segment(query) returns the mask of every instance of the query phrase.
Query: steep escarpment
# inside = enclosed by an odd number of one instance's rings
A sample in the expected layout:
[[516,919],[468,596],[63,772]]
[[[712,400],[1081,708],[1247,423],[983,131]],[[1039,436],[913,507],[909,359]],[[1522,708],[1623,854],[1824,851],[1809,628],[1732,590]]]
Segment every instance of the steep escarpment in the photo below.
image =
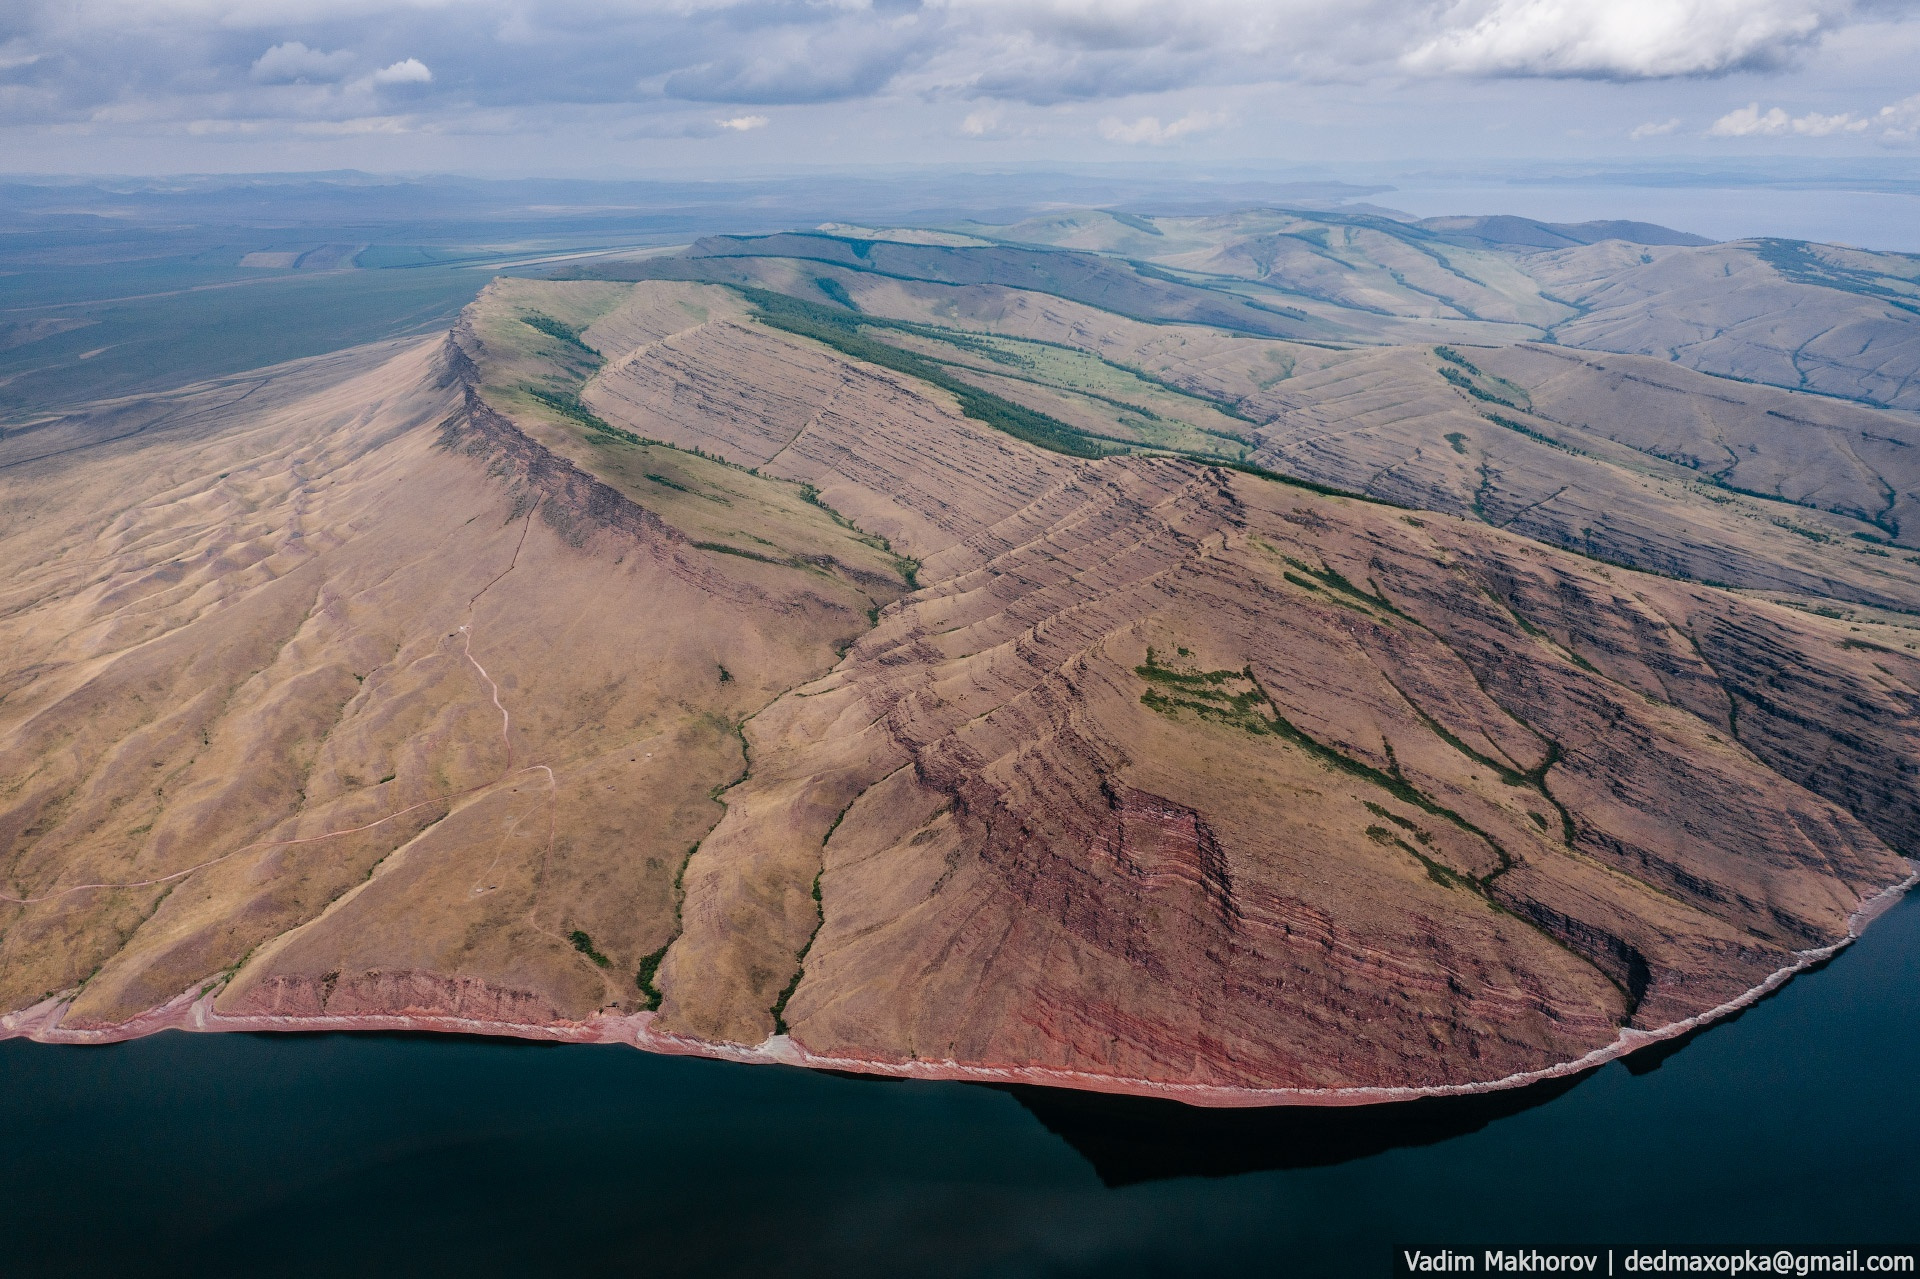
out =
[[70,1000],[65,1026],[110,1026],[197,984],[225,985],[224,1008],[271,1006],[300,982],[379,997],[374,973],[423,972],[421,989],[514,991],[571,1019],[639,998],[629,973],[674,933],[675,872],[720,810],[711,795],[742,771],[736,724],[780,690],[826,669],[875,604],[901,589],[884,558],[794,495],[800,550],[823,549],[814,560],[714,550],[540,443],[474,394],[458,359],[433,343],[163,453],[143,438],[8,480],[36,519],[15,528],[34,568],[15,579],[7,623],[15,665],[0,719],[0,774],[6,786],[0,1001],[17,1008],[53,994]]
[[[1711,497],[1685,460],[1654,456],[1672,441],[1581,417],[1621,367],[1572,371],[1533,350],[1483,358],[1455,347],[1330,351],[1123,318],[996,284],[869,283],[900,319],[891,329],[697,281],[496,281],[440,344],[286,396],[166,447],[105,441],[84,466],[0,475],[36,518],[6,518],[23,565],[0,624],[21,655],[0,686],[0,1000],[32,1034],[113,1036],[192,1016],[199,1025],[407,1026],[615,1040],[904,1073],[1059,1072],[1049,1078],[1239,1101],[1279,1090],[1463,1088],[1548,1070],[1712,1011],[1844,940],[1861,903],[1909,876],[1920,821],[1920,665],[1898,627],[1807,612],[1812,599],[1904,606],[1910,576],[1883,539],[1846,538],[1899,445],[1865,452],[1872,421],[1836,422],[1817,449],[1766,455],[1764,445],[1705,419],[1687,437],[1755,444]],[[1821,541],[1755,517],[1736,483],[1819,458],[1830,476],[1787,495]],[[1393,496],[1401,506],[1271,473],[1305,456],[1354,468],[1375,451],[1407,448],[1347,487]],[[940,326],[938,305],[1003,306],[965,331]],[[1687,528],[1671,518],[1679,492],[1724,522]],[[1572,551],[1649,561],[1677,576],[1647,575]],[[1768,594],[1703,585],[1714,564]]]

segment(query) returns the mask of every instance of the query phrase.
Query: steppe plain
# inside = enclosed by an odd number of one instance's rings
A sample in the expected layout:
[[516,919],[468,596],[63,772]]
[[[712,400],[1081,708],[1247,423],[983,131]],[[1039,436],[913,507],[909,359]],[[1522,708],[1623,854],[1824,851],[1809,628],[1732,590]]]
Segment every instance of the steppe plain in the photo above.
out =
[[1789,241],[1710,243],[1656,227],[1260,210],[1209,218],[1073,212],[1006,226],[854,227],[732,238],[489,285],[448,332],[27,418],[0,435],[0,653],[0,1001],[6,1034],[105,1040],[159,1028],[395,1026],[585,1039],[885,1073],[1038,1080],[1221,1104],[1370,1100],[1515,1082],[1598,1060],[1713,1017],[1846,943],[1920,857],[1920,260]]

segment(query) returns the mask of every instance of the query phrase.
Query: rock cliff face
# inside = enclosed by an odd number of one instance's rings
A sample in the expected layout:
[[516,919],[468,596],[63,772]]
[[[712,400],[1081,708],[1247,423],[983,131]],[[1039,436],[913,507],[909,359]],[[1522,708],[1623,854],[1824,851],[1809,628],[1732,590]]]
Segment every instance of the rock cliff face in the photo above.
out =
[[[697,1035],[753,1043],[775,1028],[769,1010],[796,976],[779,1016],[808,1048],[835,1056],[1016,1061],[1227,1086],[1427,1085],[1536,1070],[1608,1043],[1622,1026],[1657,1027],[1726,1001],[1845,929],[1847,913],[1906,867],[1859,817],[1769,769],[1754,752],[1780,749],[1772,728],[1727,729],[1727,693],[1679,628],[1702,599],[1450,521],[1422,520],[1184,463],[1094,462],[1003,537],[974,540],[975,563],[888,615],[831,677],[776,703],[748,730],[756,769],[688,870],[687,932],[667,958],[663,1025]],[[1764,620],[1790,641],[1740,678],[1763,681],[1809,663],[1854,666],[1783,609]],[[709,981],[715,972],[765,976],[752,1000]],[[1900,750],[1914,750],[1915,721],[1904,712]],[[910,986],[875,982],[880,972],[917,974]]]
[[562,1013],[546,999],[530,991],[505,989],[479,980],[418,971],[382,971],[377,969],[346,975],[334,971],[319,976],[275,977],[256,984],[242,1006],[247,1013],[282,1018],[393,1016],[412,1018],[445,1018],[513,1025],[541,1025],[562,1022]]
[[[915,364],[764,323],[739,294],[707,284],[497,283],[451,336],[174,444],[101,445],[86,466],[0,472],[0,509],[31,499],[0,531],[27,569],[9,589],[0,638],[13,645],[0,706],[0,1006],[39,1009],[9,1029],[46,1035],[134,1033],[187,990],[210,1025],[415,1025],[623,1039],[689,1051],[775,1051],[895,1072],[1046,1069],[1094,1086],[1222,1091],[1465,1087],[1543,1071],[1716,1009],[1849,936],[1850,916],[1920,857],[1920,660],[1906,631],[1573,554],[1564,527],[1485,519],[1491,488],[1460,504],[1434,456],[1401,467],[1400,507],[1163,451],[1076,458],[1034,447],[1029,419],[915,376]],[[1427,348],[1341,354],[1263,388],[1267,354],[1210,333],[1172,334],[1119,317],[1097,334],[1061,296],[999,311],[1068,350],[1135,351],[1165,397],[1143,411],[1102,382],[1080,400],[1157,422],[1179,395],[1201,395],[1252,457],[1279,462],[1356,376],[1382,396],[1374,429],[1432,433],[1504,386],[1540,388],[1526,419],[1600,439],[1588,380],[1621,375],[1528,350],[1453,362]],[[1683,568],[1729,563],[1791,598],[1904,600],[1910,574],[1865,577],[1824,542],[1798,562],[1761,537],[1729,549],[1675,524],[1653,488],[1613,526],[1636,556],[1670,543]],[[1887,455],[1795,497],[1848,520]],[[1592,462],[1585,502],[1628,488],[1620,458]],[[1385,405],[1395,377],[1439,406],[1393,417]],[[1502,426],[1529,465],[1566,451]],[[1620,428],[1625,452],[1660,443]]]

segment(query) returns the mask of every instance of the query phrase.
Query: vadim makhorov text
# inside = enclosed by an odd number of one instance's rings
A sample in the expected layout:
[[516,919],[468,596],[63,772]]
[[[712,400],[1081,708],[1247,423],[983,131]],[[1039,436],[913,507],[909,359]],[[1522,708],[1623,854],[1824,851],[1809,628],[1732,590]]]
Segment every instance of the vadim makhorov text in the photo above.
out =
[[1785,1249],[1770,1252],[1690,1253],[1605,1250],[1599,1253],[1545,1253],[1538,1250],[1487,1250],[1478,1256],[1467,1252],[1401,1250],[1402,1274],[1442,1273],[1545,1274],[1585,1275],[1646,1274],[1790,1275],[1800,1277],[1829,1274],[1913,1274],[1916,1268],[1914,1255],[1862,1255],[1858,1249],[1835,1253],[1800,1253]]

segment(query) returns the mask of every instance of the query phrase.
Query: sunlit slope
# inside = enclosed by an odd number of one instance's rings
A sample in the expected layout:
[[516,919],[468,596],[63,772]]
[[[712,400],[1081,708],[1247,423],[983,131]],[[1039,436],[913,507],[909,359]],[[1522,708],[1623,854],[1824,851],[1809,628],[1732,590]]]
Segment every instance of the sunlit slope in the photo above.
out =
[[[320,947],[313,1007],[435,1006],[480,1017],[537,1020],[642,1000],[631,972],[673,934],[675,872],[720,809],[711,796],[743,770],[737,724],[778,690],[825,670],[874,605],[902,589],[893,559],[784,486],[676,453],[683,490],[661,490],[691,508],[736,503],[708,546],[547,450],[450,378],[433,342],[362,374],[202,431],[153,432],[5,472],[12,578],[0,755],[7,818],[4,893],[26,904],[0,904],[0,991],[11,1008],[63,990],[74,996],[69,1025],[115,1021],[290,947]],[[614,968],[603,967],[573,944],[577,929]]]
[[[1870,697],[1894,734],[1900,703],[1868,689],[1914,679],[1911,654],[1841,644],[1845,628],[1597,566],[1441,517],[1420,517],[1178,462],[1117,459],[1051,465],[1046,491],[949,548],[926,554],[920,595],[886,615],[831,679],[784,697],[747,728],[755,768],[687,869],[686,932],[660,966],[663,1026],[682,1034],[751,1043],[784,1026],[817,1051],[878,1058],[1047,1063],[1148,1079],[1431,1082],[1449,1077],[1431,1033],[1501,1074],[1603,1043],[1624,1020],[1656,1025],[1693,1000],[1725,998],[1833,919],[1857,891],[1850,881],[1815,889],[1792,868],[1854,858],[1863,882],[1901,868],[1870,828],[1898,841],[1914,801],[1899,773],[1855,760],[1882,779],[1872,796],[1821,772],[1797,722],[1740,719],[1748,697],[1798,667],[1820,671],[1822,712],[1839,730],[1847,695]],[[914,488],[917,453],[871,448],[865,414],[834,410],[845,383],[784,356],[773,388],[723,388],[721,373],[772,340],[735,324],[620,361],[634,427],[666,418],[688,446],[776,450],[794,429],[818,457],[859,458],[831,480],[871,508]],[[1365,995],[1367,955],[1410,955],[1406,919],[1455,943],[1418,984],[1396,967],[1394,1000]],[[999,446],[955,432],[942,454],[970,474],[992,474]],[[1294,945],[1313,946],[1312,978],[1283,978]],[[1828,806],[1799,783],[1823,786],[1859,811]],[[755,444],[741,424],[788,421]],[[1759,652],[1730,635],[1767,634]]]
[[1565,345],[1661,357],[1705,372],[1910,410],[1920,409],[1920,257],[1776,240],[1760,240],[1697,248],[1644,248],[1614,242],[1528,258],[1526,269],[1548,290],[1579,306],[1581,314],[1553,329],[1553,340]]
[[[612,1026],[647,1042],[755,1046],[778,1034],[849,1064],[1056,1067],[1111,1086],[1415,1086],[1498,1081],[1709,1010],[1842,937],[1861,901],[1906,877],[1920,820],[1920,664],[1911,629],[1814,615],[1693,581],[1642,574],[1554,546],[1589,509],[1618,549],[1694,579],[1728,566],[1797,601],[1907,598],[1897,506],[1849,513],[1906,473],[1865,447],[1879,417],[1804,417],[1802,447],[1782,452],[1728,405],[1663,435],[1643,421],[1686,395],[1626,364],[1569,367],[1561,352],[1421,346],[1343,350],[1114,313],[1046,289],[921,280],[790,257],[723,259],[756,272],[735,289],[706,280],[496,281],[441,344],[256,389],[257,414],[223,390],[48,427],[28,464],[0,471],[0,543],[24,566],[0,619],[10,658],[0,690],[0,1005],[58,999],[62,1025],[102,1027],[202,989],[223,1013],[285,1019],[394,1015],[462,1029]],[[1378,470],[1357,483],[1398,506],[1306,483],[1339,468]],[[1532,522],[1503,514],[1535,482],[1563,488]],[[1702,447],[1717,438],[1748,451],[1716,486]],[[1623,396],[1652,396],[1624,426],[1599,411]],[[1797,506],[1735,491],[1771,481]]]
[[1920,489],[1911,455],[1920,431],[1901,418],[1765,388],[1747,387],[1628,357],[1595,357],[1591,365],[1546,347],[1442,348],[1353,353],[1279,383],[1241,405],[1261,422],[1256,459],[1264,465],[1416,506],[1458,513],[1602,558],[1703,581],[1908,610],[1920,609],[1920,541],[1898,523]]
[[1920,608],[1920,542],[1902,532],[1920,485],[1913,459],[1920,436],[1911,417],[1699,374],[1647,358],[1572,355],[1544,345],[1328,348],[1193,325],[1147,322],[1042,291],[914,280],[775,257],[728,259],[754,268],[752,278],[856,327],[865,337],[925,355],[962,379],[1118,446],[1159,448],[1255,465],[1411,505],[1461,514],[1616,562],[1820,603],[1828,599],[1904,611]]
[[1712,378],[1648,357],[1567,351],[1536,344],[1470,352],[1471,358],[1492,372],[1524,386],[1535,415],[1619,441],[1641,452],[1673,461],[1725,488],[1845,515],[1873,526],[1881,538],[1920,545],[1920,417],[1874,410],[1840,400]]
[[655,423],[636,424],[618,414],[600,417],[606,386],[619,384],[627,368],[748,311],[739,298],[726,290],[676,286],[641,294],[624,285],[556,285],[537,281],[501,279],[493,283],[457,326],[454,347],[473,371],[480,400],[502,411],[543,448],[574,462],[706,549],[793,568],[816,578],[828,594],[855,589],[862,609],[901,591],[909,565],[889,550],[884,539],[852,527],[812,490],[751,473],[752,458],[710,438],[700,453],[678,448],[672,432]]
[[[1353,338],[1420,340],[1366,316],[1489,324],[1465,341],[1514,341],[1545,336],[1567,346],[1661,357],[1705,372],[1910,410],[1920,405],[1920,257],[1785,240],[1756,240],[1721,244],[1641,223],[1546,224],[1510,217],[1436,218],[1415,222],[1355,211],[1254,210],[1207,218],[1153,217],[1080,210],[979,232],[1011,241],[1059,245],[1167,267],[1186,283],[1241,293],[1244,280],[1275,303],[1305,307],[1324,325],[1345,322]],[[1530,326],[1495,336],[1494,324]]]

